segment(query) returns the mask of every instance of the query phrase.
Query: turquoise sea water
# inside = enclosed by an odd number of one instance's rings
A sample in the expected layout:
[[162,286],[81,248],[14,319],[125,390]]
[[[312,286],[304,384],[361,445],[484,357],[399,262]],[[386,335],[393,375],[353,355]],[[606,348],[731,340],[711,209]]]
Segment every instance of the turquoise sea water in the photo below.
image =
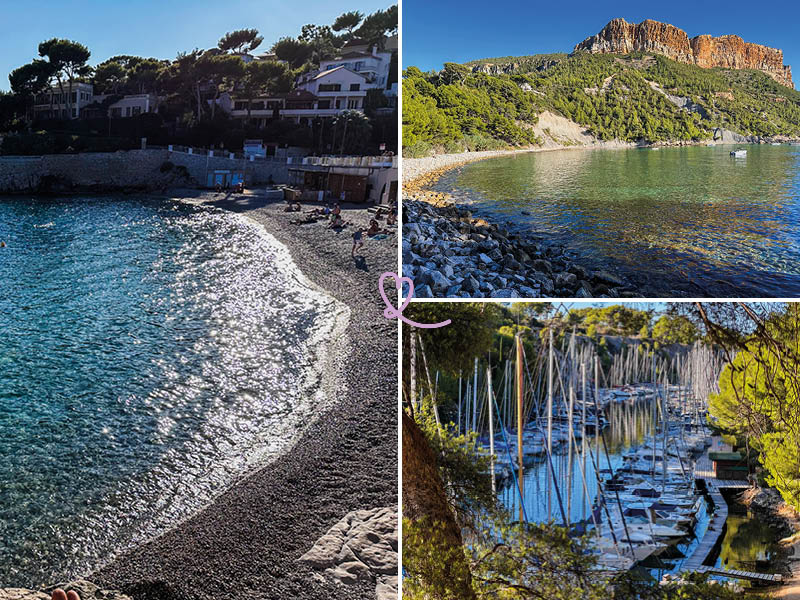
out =
[[310,287],[289,260],[285,249],[244,218],[177,202],[130,198],[58,199],[0,198],[0,238],[8,245],[0,250],[0,585],[34,586],[83,575],[119,550],[153,534],[204,505],[243,471],[285,450],[302,425],[319,409],[321,377],[315,356],[334,321],[334,300]]
[[513,229],[544,233],[550,241],[565,246],[590,268],[611,268],[625,275],[646,297],[681,295],[715,297],[795,297],[800,295],[800,146],[746,146],[747,158],[738,160],[728,155],[733,146],[583,151],[573,150],[525,154],[479,161],[457,170],[440,179],[436,189],[453,193],[460,201],[472,205],[477,213],[510,221]]

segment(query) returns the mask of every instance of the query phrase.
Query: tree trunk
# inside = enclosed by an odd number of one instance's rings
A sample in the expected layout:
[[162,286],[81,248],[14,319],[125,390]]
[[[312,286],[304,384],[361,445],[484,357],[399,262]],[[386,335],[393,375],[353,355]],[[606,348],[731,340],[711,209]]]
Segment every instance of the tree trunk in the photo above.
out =
[[71,76],[68,81],[68,92],[67,103],[68,119],[71,120],[74,118],[73,113],[72,92],[72,88],[73,80]]
[[195,88],[197,105],[197,122],[199,123],[201,120],[201,114],[202,106],[200,90],[200,82],[196,80],[195,84]]
[[[426,517],[430,522],[442,524],[445,538],[446,549],[458,548],[456,555],[462,557],[464,562],[460,565],[442,564],[445,576],[453,582],[453,587],[458,589],[458,599],[473,600],[475,595],[472,589],[466,557],[463,552],[463,542],[461,533],[447,500],[444,485],[438,470],[436,457],[423,433],[413,419],[402,411],[402,471],[403,517],[415,522]],[[459,581],[454,575],[459,572],[468,574]]]

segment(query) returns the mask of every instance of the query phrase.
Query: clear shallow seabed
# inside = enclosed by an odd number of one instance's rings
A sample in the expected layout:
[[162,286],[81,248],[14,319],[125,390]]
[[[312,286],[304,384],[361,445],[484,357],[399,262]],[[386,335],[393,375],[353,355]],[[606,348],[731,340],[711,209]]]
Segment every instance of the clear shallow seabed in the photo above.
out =
[[85,574],[120,549],[147,538],[200,508],[244,471],[284,451],[323,400],[322,375],[316,357],[333,330],[339,308],[332,298],[311,287],[291,262],[286,250],[243,217],[177,202],[139,198],[54,199],[0,198],[0,262],[0,585],[36,586]]
[[583,151],[573,150],[522,154],[479,161],[449,173],[439,180],[435,189],[451,193],[459,203],[470,204],[475,213],[510,222],[512,231],[525,230],[545,234],[547,239],[572,251],[580,263],[593,268],[611,268],[626,276],[644,296],[671,296],[673,290],[689,296],[750,297],[794,297],[800,294],[800,146],[742,145],[748,151],[746,159],[735,159],[728,154],[735,146],[712,147],[698,146],[675,148]]

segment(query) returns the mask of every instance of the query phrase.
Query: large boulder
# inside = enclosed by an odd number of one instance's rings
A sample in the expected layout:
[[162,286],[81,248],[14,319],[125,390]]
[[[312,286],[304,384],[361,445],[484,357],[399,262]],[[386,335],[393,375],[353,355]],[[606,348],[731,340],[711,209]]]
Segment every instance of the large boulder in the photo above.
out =
[[375,582],[377,600],[388,600],[397,598],[398,548],[398,514],[396,506],[366,510],[362,510],[350,512],[315,543],[311,549],[300,557],[299,561],[322,573],[321,576],[326,577],[345,585],[365,581]]

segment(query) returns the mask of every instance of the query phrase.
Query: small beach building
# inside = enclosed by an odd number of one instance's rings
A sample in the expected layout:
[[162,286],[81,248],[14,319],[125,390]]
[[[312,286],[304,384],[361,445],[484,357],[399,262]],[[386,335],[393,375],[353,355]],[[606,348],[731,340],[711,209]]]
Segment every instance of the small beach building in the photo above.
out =
[[715,476],[717,479],[728,480],[747,480],[748,476],[748,468],[745,460],[740,452],[709,452],[708,456],[712,463]]
[[300,198],[307,200],[326,200],[356,203],[369,202],[388,205],[397,200],[398,178],[397,157],[387,156],[374,156],[370,157],[306,157],[298,164],[289,166],[289,186],[300,191]]

